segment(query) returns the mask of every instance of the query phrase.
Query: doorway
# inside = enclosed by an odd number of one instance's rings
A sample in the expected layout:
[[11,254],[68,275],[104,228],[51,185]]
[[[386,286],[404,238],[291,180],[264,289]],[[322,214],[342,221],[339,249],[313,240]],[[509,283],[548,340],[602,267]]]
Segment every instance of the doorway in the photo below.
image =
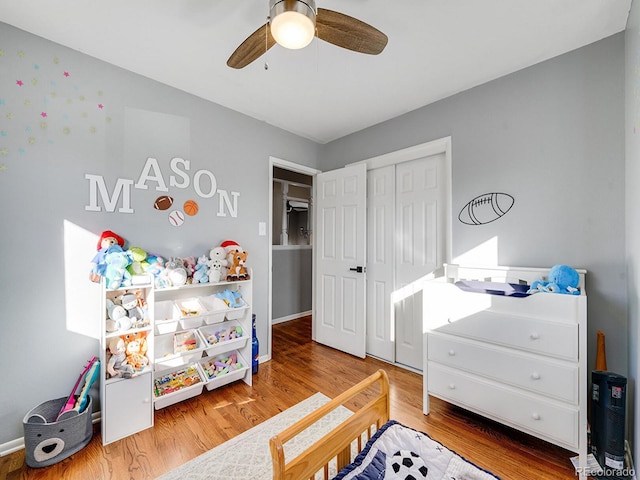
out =
[[268,306],[269,321],[268,336],[268,357],[271,358],[272,346],[272,325],[312,314],[313,280],[312,275],[313,233],[312,227],[313,215],[314,177],[319,171],[309,167],[270,156],[269,175],[269,211],[268,234],[271,244],[269,251]]

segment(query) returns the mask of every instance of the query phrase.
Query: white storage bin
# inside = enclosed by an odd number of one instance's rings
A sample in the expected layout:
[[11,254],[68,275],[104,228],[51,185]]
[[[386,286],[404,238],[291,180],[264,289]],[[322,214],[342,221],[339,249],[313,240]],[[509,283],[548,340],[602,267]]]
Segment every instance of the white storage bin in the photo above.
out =
[[[161,335],[155,337],[154,351],[155,355],[155,369],[158,371],[181,367],[200,358],[202,354],[204,346],[204,341],[195,329],[193,330],[187,330]],[[181,335],[186,333],[193,334],[195,341],[195,348],[189,350],[176,353],[174,349],[174,340],[177,335]]]
[[228,309],[225,316],[227,320],[236,320],[242,318],[244,315],[249,306],[244,300],[242,302],[243,306]]
[[196,328],[202,325],[203,317],[206,313],[206,309],[198,298],[188,298],[190,299],[179,300],[175,302],[176,307],[180,318],[180,324],[183,329],[189,329]]
[[199,368],[196,363],[184,367],[170,371],[166,371],[156,374],[154,378],[154,407],[157,410],[198,395],[202,392],[204,384],[203,377]]
[[219,299],[215,294],[209,296],[203,297],[200,299],[202,303],[205,307],[207,311],[206,315],[204,317],[204,323],[208,325],[218,323],[224,321],[226,312],[228,309],[227,304],[221,299]]
[[156,331],[159,335],[175,332],[178,326],[179,312],[176,305],[173,301],[159,301],[154,303],[154,311]]
[[[210,357],[233,349],[239,349],[244,347],[251,334],[241,327],[237,321],[224,321],[226,322],[200,327],[198,330],[204,342],[204,350]],[[240,329],[243,334],[239,337],[220,341],[218,337],[228,335],[234,330]],[[218,336],[218,333],[223,334]]]
[[[237,350],[211,357],[204,357],[198,362],[202,372],[205,383],[205,387],[210,391],[228,384],[237,380],[243,379],[249,369],[250,365]],[[230,368],[228,373],[219,374],[215,376],[211,374],[210,366],[217,362],[225,363],[225,360],[232,355],[235,355],[237,368]]]

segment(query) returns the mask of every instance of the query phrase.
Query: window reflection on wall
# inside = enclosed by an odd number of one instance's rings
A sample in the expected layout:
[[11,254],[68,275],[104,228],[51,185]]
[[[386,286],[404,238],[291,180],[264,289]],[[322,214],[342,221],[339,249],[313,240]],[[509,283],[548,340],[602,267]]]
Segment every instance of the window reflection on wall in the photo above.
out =
[[311,215],[312,207],[312,177],[294,172],[289,171],[275,167],[273,185],[273,212],[272,245],[312,245],[311,229],[312,221]]

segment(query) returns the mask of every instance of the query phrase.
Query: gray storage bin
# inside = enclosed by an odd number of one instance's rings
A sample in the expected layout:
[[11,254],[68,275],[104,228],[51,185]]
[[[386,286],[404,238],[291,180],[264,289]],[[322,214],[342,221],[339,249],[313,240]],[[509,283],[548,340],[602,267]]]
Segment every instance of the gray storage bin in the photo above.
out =
[[93,434],[92,417],[92,401],[90,395],[87,405],[82,413],[67,412],[59,421],[55,421],[58,414],[67,401],[67,397],[47,401],[37,406],[26,414],[23,421],[26,464],[30,467],[38,468],[52,465],[72,455],[80,450],[90,442]]

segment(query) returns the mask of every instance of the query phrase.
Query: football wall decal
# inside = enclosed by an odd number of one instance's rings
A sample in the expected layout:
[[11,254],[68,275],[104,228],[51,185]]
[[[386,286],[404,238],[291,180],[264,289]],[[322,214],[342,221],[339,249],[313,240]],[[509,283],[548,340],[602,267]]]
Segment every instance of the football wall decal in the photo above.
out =
[[170,196],[163,195],[158,197],[157,198],[154,203],[154,207],[155,209],[163,211],[169,209],[173,203],[173,198]]
[[495,193],[487,193],[476,197],[467,203],[460,212],[458,218],[462,223],[470,225],[483,225],[494,221],[502,217],[511,209],[515,202],[514,198],[510,195],[505,193]]

